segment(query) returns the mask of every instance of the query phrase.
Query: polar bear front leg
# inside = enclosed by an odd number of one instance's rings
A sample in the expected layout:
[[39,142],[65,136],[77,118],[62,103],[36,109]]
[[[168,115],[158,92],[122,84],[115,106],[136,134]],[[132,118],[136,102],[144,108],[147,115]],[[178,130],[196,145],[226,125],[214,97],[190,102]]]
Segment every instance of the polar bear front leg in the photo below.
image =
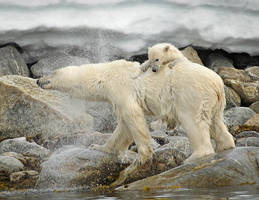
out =
[[195,117],[190,117],[193,115],[192,114],[188,112],[180,116],[180,121],[182,125],[186,132],[188,138],[190,142],[192,149],[192,154],[189,158],[184,161],[184,163],[188,163],[192,161],[207,155],[215,153],[210,140],[209,126],[209,122],[205,120],[199,120],[197,121]]

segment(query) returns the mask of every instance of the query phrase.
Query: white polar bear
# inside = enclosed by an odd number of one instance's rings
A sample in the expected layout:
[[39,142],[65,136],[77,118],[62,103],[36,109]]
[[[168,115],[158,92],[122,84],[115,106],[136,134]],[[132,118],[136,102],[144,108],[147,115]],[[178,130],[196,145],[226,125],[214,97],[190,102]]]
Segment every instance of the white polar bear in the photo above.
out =
[[[74,96],[89,100],[102,101],[108,101],[113,105],[118,121],[118,125],[114,132],[105,145],[95,147],[100,150],[117,154],[124,153],[133,141],[137,144],[138,154],[137,160],[122,172],[117,184],[121,183],[142,164],[152,158],[153,151],[151,147],[151,138],[145,121],[144,114],[156,116],[161,119],[166,120],[169,124],[177,122],[181,124],[184,128],[190,141],[193,151],[191,156],[186,160],[191,161],[209,154],[214,153],[210,140],[210,136],[215,139],[216,145],[216,150],[220,151],[234,147],[234,141],[223,122],[223,111],[225,104],[225,98],[222,80],[217,74],[201,65],[192,63],[186,59],[180,51],[172,45],[168,44],[158,44],[149,49],[149,60],[147,66],[160,67],[155,74],[151,69],[142,74],[139,63],[122,60],[114,61],[109,63],[93,64],[66,67],[58,70],[51,75],[42,78],[37,81],[38,85],[45,89],[53,89],[67,92]],[[174,64],[172,68],[167,66],[173,62]]]

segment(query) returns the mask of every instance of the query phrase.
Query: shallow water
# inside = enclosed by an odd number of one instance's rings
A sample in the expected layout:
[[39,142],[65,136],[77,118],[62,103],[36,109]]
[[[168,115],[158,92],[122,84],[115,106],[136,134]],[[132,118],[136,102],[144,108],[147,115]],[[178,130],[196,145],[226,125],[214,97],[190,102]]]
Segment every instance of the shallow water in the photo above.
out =
[[157,199],[161,200],[172,199],[176,200],[179,199],[202,199],[216,199],[241,200],[245,199],[258,200],[259,198],[259,188],[253,187],[238,187],[234,188],[232,187],[230,188],[206,189],[179,189],[155,192],[151,191],[146,192],[142,191],[110,192],[105,193],[85,192],[53,192],[41,191],[19,192],[0,192],[0,200],[35,200],[33,199],[42,200],[85,200],[100,199],[113,200],[124,199],[128,200],[147,199]]

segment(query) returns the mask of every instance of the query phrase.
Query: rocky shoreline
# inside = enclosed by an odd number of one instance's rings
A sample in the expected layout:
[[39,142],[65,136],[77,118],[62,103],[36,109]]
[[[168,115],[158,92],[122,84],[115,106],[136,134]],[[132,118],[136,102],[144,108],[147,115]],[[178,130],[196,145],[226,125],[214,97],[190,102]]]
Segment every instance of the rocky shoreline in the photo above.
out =
[[[96,189],[103,189],[115,180],[118,176],[120,171],[129,165],[135,157],[136,147],[133,143],[127,157],[123,159],[110,155],[92,150],[88,148],[91,144],[104,144],[115,128],[117,123],[111,105],[106,103],[88,102],[73,98],[66,94],[55,91],[40,89],[36,83],[36,79],[64,66],[96,62],[96,52],[91,52],[90,48],[83,49],[72,47],[61,49],[38,50],[34,52],[22,47],[15,43],[0,45],[0,166],[0,191],[10,191],[24,189],[46,189],[59,190],[71,188]],[[233,150],[214,155],[189,165],[182,165],[183,161],[190,155],[192,150],[183,130],[179,127],[175,130],[167,130],[160,122],[148,117],[147,119],[152,137],[154,141],[154,157],[148,167],[144,165],[140,173],[134,175],[126,182],[130,185],[123,185],[119,190],[134,189],[156,189],[184,187],[215,187],[259,184],[259,102],[259,56],[252,57],[247,54],[228,53],[221,50],[207,50],[190,46],[182,49],[185,56],[193,62],[203,64],[218,73],[224,81],[227,104],[224,114],[224,120],[235,140],[237,148]],[[147,58],[146,54],[125,56],[117,49],[113,47],[115,53],[106,55],[107,61],[122,58],[142,62]]]

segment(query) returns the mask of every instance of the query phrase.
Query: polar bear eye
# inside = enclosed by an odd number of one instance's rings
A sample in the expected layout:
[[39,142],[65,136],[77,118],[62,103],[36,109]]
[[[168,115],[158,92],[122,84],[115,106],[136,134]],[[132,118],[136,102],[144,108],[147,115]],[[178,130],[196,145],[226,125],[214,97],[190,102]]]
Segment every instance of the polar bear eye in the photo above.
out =
[[159,61],[159,59],[155,59],[155,62]]

